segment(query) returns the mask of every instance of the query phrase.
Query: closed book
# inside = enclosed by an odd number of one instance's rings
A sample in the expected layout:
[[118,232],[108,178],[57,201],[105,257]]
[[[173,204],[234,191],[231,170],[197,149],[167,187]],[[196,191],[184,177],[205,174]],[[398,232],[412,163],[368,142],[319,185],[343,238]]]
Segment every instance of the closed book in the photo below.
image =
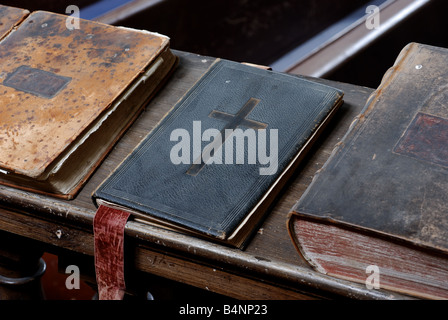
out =
[[113,26],[42,11],[30,13],[20,9],[0,6],[0,21],[11,21],[11,10],[19,17],[14,25],[6,27],[0,42],[0,183],[6,185],[68,199],[73,198],[108,152],[168,76],[176,62],[176,58],[170,51],[168,37],[154,33]]
[[28,10],[9,6],[0,5],[0,40],[7,35],[18,25],[28,16],[30,12]]
[[218,59],[198,81],[93,194],[94,203],[98,206],[112,207],[131,212],[132,217],[140,221],[205,238],[242,249],[252,233],[262,220],[274,198],[318,134],[342,102],[343,93],[339,90],[294,76],[226,60]]
[[387,71],[378,89],[371,95],[362,113],[357,118],[293,209],[288,220],[288,227],[293,241],[300,253],[316,270],[336,277],[363,283],[372,288],[381,288],[400,292],[421,298],[448,299],[448,98],[447,94],[448,82],[447,49],[412,43],[402,50],[393,67]]

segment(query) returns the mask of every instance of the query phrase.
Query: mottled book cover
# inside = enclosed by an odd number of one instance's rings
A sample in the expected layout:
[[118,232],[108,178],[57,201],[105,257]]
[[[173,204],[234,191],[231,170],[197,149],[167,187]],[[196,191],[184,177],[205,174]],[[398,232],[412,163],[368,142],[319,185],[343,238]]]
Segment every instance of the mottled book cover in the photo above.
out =
[[[132,95],[124,96],[131,89],[136,90],[139,79],[169,47],[169,37],[144,31],[117,27],[80,19],[75,28],[68,23],[71,17],[43,11],[29,13],[25,10],[0,6],[1,32],[3,36],[0,41],[0,157],[1,183],[38,191],[58,194],[63,197],[70,195],[83,183],[106,152],[100,145],[113,144],[114,139],[97,144],[98,155],[93,155],[92,145],[84,149],[85,158],[75,154],[94,132],[111,118],[107,114],[119,100],[123,109],[128,101],[127,111],[130,115],[138,111],[129,106]],[[111,130],[103,132],[103,136],[118,136],[122,133]],[[173,65],[173,59],[165,54],[163,64]],[[132,119],[123,118],[121,123],[131,123]],[[131,104],[136,105],[145,102],[134,100]],[[139,95],[143,101],[146,95],[139,91]],[[71,167],[64,172],[59,170],[65,166]],[[78,177],[70,176],[71,172],[77,172]],[[147,87],[147,93],[154,88]]]

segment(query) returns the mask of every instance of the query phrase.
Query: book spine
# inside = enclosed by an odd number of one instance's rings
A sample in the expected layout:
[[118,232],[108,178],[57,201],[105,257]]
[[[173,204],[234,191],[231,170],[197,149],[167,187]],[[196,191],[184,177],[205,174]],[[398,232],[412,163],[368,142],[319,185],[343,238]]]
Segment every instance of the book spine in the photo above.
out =
[[397,71],[401,69],[404,62],[409,55],[418,44],[414,43],[410,43],[402,49],[400,53],[396,59],[393,66],[388,69],[384,74],[380,83],[378,87],[369,97],[366,102],[365,106],[358,117],[359,118],[366,117],[374,107],[375,103],[380,97],[385,88],[389,85],[397,73]]

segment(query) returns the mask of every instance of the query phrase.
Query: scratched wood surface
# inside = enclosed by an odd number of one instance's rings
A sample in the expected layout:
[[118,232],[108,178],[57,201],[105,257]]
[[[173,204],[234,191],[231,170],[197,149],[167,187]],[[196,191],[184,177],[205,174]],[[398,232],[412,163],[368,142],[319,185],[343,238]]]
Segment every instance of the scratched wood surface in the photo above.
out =
[[[268,216],[245,250],[234,249],[177,233],[145,225],[135,221],[128,221],[125,230],[125,237],[131,245],[127,247],[126,261],[128,270],[133,269],[240,299],[296,299],[345,297],[359,299],[383,299],[404,298],[399,295],[377,290],[368,290],[365,286],[334,279],[313,271],[296,251],[286,229],[286,217],[291,208],[305,190],[315,173],[327,159],[334,146],[344,134],[353,119],[361,110],[372,89],[347,84],[315,79],[321,82],[332,85],[345,91],[345,102],[332,121],[276,201]],[[5,187],[0,188],[0,228],[5,234],[12,233],[35,241],[48,251],[55,253],[80,255],[92,258],[94,250],[92,226],[95,209],[91,197],[93,191],[133,149],[207,69],[214,59],[189,53],[176,51],[180,58],[179,66],[168,83],[159,93],[112,151],[88,182],[76,199],[69,201],[50,198]]]

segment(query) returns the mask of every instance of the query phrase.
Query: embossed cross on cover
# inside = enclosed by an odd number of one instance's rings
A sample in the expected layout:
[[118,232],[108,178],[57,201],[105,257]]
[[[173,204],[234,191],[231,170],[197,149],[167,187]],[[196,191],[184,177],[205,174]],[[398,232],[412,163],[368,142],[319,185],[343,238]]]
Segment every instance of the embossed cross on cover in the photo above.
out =
[[183,232],[235,247],[243,248],[266,214],[270,205],[321,130],[342,103],[342,91],[294,76],[266,70],[230,61],[218,59],[213,65],[128,157],[94,193],[93,198],[96,205],[107,206],[130,212],[134,219]]

